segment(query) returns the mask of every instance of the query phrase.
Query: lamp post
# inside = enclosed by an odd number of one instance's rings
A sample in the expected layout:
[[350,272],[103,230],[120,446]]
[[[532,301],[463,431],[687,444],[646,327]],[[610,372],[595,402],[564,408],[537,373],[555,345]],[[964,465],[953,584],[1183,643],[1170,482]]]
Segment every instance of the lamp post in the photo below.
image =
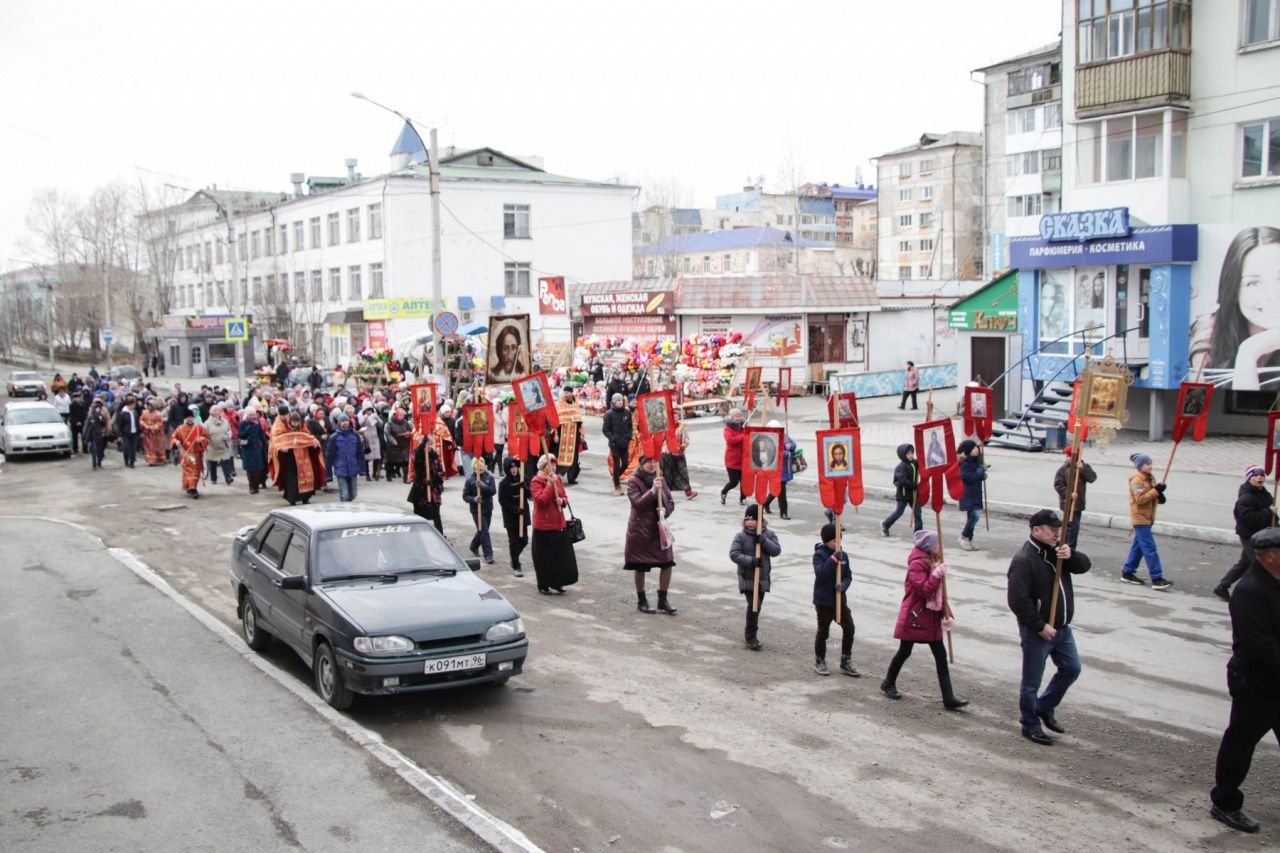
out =
[[431,270],[432,320],[432,372],[444,379],[443,393],[448,396],[450,383],[444,367],[444,353],[442,335],[434,327],[434,321],[442,305],[442,287],[439,196],[439,166],[437,142],[437,129],[433,127],[429,130],[430,146],[426,144],[410,119],[398,110],[377,102],[360,92],[352,92],[350,96],[367,102],[399,117],[413,132],[422,147],[428,151],[428,164],[432,227],[431,238],[432,265]]

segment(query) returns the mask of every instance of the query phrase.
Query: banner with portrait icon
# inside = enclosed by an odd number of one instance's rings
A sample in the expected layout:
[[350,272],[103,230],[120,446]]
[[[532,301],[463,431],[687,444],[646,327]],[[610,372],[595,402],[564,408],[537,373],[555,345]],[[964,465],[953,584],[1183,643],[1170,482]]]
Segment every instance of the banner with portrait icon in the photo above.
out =
[[830,429],[849,429],[859,427],[856,393],[852,392],[840,392],[831,395],[828,399],[827,404],[829,419]]
[[641,395],[636,400],[636,421],[640,436],[640,447],[647,456],[659,460],[664,445],[673,452],[678,452],[678,447],[671,389],[667,389],[662,391]]
[[792,380],[792,368],[788,367],[780,367],[778,370],[778,378],[776,387],[775,404],[780,406],[787,407],[789,398],[791,394]]
[[524,417],[527,427],[538,437],[544,436],[548,428],[555,428],[559,426],[558,411],[552,400],[549,383],[544,371],[539,372],[516,378],[512,383],[517,406]]
[[979,386],[966,386],[964,390],[964,417],[963,421],[965,434],[975,436],[983,443],[991,437],[993,418],[993,393],[991,388]]
[[782,479],[784,430],[776,427],[746,427],[744,431],[743,443],[742,490],[744,494],[754,496],[756,503],[762,503],[771,495],[775,496],[781,491]]
[[856,506],[864,501],[864,490],[862,476],[862,457],[860,445],[860,430],[855,427],[847,429],[819,430],[816,434],[818,461],[819,494],[822,504],[838,515],[842,513],[846,501]]
[[530,320],[528,314],[512,315],[491,315],[489,319],[486,360],[486,383],[491,385],[513,383],[517,378],[526,374],[531,370],[531,353]]
[[746,372],[744,386],[744,407],[749,411],[755,407],[755,398],[761,387],[762,372],[763,368],[758,366],[746,367]]
[[508,419],[508,439],[504,449],[505,453],[523,462],[532,454],[537,456],[540,452],[536,435],[530,431],[518,406],[513,403],[505,407]]
[[413,414],[412,418],[414,430],[422,435],[430,435],[434,432],[437,415],[437,386],[432,383],[421,383],[410,386],[411,401]]
[[914,426],[914,444],[920,479],[917,502],[919,506],[931,505],[935,512],[940,512],[944,505],[943,486],[957,502],[963,495],[963,484],[959,474],[951,419],[947,418],[928,421]]
[[464,404],[462,412],[463,422],[463,436],[462,449],[473,457],[494,453],[494,412],[492,403],[486,402]]
[[1205,437],[1210,405],[1215,387],[1211,383],[1183,382],[1180,386],[1177,402],[1175,418],[1172,430],[1172,438],[1175,443],[1180,442],[1190,429],[1192,441],[1199,442]]

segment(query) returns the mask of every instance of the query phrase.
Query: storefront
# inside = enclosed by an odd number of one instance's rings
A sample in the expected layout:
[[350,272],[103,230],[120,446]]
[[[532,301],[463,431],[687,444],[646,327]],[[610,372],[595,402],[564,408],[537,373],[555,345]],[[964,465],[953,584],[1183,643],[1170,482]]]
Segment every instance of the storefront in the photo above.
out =
[[[156,341],[165,360],[165,372],[168,377],[192,379],[237,377],[238,373],[236,358],[236,343],[225,340],[226,320],[238,319],[229,315],[166,315],[162,327],[148,330],[147,338]],[[246,373],[251,374],[254,370],[254,346],[255,328],[249,316],[248,340],[242,344]]]
[[[960,385],[976,382],[993,387],[995,413],[997,417],[1021,408],[1021,371],[1010,371],[1021,357],[1022,341],[1018,328],[1018,301],[1019,285],[1018,270],[1010,270],[974,293],[950,306],[947,319],[949,328],[956,333],[957,380]],[[996,381],[1009,372],[1011,377]]]
[[580,296],[579,311],[580,322],[577,336],[631,337],[657,339],[673,339],[678,335],[675,313],[675,294],[668,290],[633,290],[623,291],[584,293]]

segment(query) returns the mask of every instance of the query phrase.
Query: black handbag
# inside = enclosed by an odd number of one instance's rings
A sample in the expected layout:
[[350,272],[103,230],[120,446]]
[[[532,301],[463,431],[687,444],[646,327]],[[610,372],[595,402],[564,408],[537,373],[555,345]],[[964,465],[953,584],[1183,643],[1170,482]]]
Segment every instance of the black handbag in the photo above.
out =
[[572,543],[577,543],[585,540],[586,536],[581,519],[577,518],[573,513],[571,506],[566,503],[570,516],[566,523],[565,529]]

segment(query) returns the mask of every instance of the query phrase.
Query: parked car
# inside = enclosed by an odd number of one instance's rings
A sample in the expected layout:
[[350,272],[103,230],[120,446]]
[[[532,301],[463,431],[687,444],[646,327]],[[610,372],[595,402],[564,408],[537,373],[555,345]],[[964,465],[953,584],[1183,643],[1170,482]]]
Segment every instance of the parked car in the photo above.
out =
[[463,559],[429,521],[396,510],[357,502],[274,509],[259,525],[241,528],[232,546],[230,578],[245,641],[254,650],[263,651],[275,637],[294,649],[312,669],[316,692],[338,710],[350,707],[355,694],[397,694],[483,683],[501,684],[521,671],[529,648],[521,617],[502,595],[474,574],[480,562]]
[[72,454],[71,430],[51,404],[41,401],[26,402],[10,402],[5,405],[2,419],[0,419],[0,451],[8,457],[19,455],[59,453],[65,458]]
[[123,380],[134,380],[142,377],[142,373],[136,366],[129,364],[115,366],[105,374],[105,378],[113,382]]
[[9,376],[6,386],[8,397],[15,398],[25,396],[36,396],[41,390],[47,390],[38,373],[31,371],[12,371]]

